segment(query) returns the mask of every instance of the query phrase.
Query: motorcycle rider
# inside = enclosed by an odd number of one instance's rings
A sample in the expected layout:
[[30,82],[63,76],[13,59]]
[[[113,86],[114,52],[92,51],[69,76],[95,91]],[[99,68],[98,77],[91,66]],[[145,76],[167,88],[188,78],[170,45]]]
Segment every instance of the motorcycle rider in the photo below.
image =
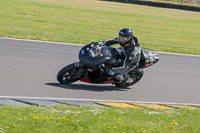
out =
[[110,46],[116,44],[120,44],[123,52],[125,56],[125,59],[122,67],[115,67],[111,69],[106,68],[105,71],[108,74],[114,76],[114,80],[122,82],[127,80],[129,78],[128,71],[135,68],[139,65],[139,63],[141,56],[141,49],[139,40],[133,35],[134,33],[132,29],[128,28],[124,28],[120,30],[117,38],[111,39],[105,41],[97,42],[97,45],[104,46],[102,45]]

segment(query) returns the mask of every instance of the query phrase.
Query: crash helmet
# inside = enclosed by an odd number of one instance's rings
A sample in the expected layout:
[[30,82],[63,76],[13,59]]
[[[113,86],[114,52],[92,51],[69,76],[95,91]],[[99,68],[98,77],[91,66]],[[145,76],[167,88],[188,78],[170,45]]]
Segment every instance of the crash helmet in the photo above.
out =
[[133,30],[129,28],[124,28],[120,30],[118,35],[119,35],[118,39],[121,46],[124,46],[130,42],[131,42],[131,41],[133,37]]

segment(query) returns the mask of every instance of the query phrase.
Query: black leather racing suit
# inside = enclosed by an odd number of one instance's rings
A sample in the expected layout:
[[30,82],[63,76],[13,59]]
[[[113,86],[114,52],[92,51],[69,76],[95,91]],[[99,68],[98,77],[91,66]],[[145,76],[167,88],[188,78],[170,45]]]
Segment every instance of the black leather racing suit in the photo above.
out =
[[119,39],[118,38],[110,39],[105,41],[97,42],[98,44],[96,45],[104,45],[109,46],[115,44],[120,44],[122,47],[123,52],[125,55],[125,59],[122,67],[118,67],[112,68],[112,72],[117,73],[125,73],[129,71],[131,69],[133,69],[139,65],[139,63],[141,56],[141,49],[139,39],[138,41],[137,37],[132,37],[131,42],[129,43],[131,43],[128,47],[124,46],[123,45],[119,43]]

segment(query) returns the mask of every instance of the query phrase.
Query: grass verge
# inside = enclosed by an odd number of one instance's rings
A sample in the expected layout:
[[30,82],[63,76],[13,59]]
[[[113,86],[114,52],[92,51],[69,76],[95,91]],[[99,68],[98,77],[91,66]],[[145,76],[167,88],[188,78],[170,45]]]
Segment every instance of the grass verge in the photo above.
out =
[[145,109],[121,108],[105,108],[83,107],[55,106],[54,107],[18,106],[13,106],[7,105],[5,106],[0,106],[0,132],[10,133],[11,132],[30,132],[53,133],[59,132],[72,133],[78,133],[82,132],[89,133],[102,133],[107,132],[114,133],[119,132],[134,133],[132,132],[149,133],[153,132],[172,133],[178,132],[185,133],[196,133],[200,131],[200,110],[193,110],[181,109],[167,110]]
[[200,55],[200,12],[195,12],[160,8],[137,5],[131,4],[112,2],[97,0],[23,0],[0,0],[0,37],[9,37],[29,39],[47,40],[52,41],[74,43],[87,44],[93,41],[95,42],[113,38],[117,36],[118,32],[121,28],[128,27],[133,28],[136,36],[140,39],[142,47],[143,48],[151,50],[160,51],[182,53],[193,54]]

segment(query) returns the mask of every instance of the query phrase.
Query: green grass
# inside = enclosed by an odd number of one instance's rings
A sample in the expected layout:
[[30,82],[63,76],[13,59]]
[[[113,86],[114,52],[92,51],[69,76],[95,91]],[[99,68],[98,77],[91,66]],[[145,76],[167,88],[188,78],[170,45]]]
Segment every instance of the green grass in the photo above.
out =
[[196,12],[177,10],[152,7],[121,3],[96,0],[14,0],[0,0],[0,37],[7,37],[44,40],[62,42],[87,44],[93,41],[101,41],[117,37],[118,32],[121,28],[128,27],[133,28],[136,36],[140,39],[141,44],[143,48],[151,50],[170,52],[193,54],[200,55],[200,13]]
[[196,133],[200,132],[200,110],[191,110],[183,109],[167,110],[145,109],[121,108],[105,108],[83,107],[56,106],[54,107],[41,107],[31,106],[27,107],[21,106],[5,106],[0,106],[0,132],[9,133],[32,133],[30,132],[39,133],[102,133],[117,133],[121,132],[132,133],[158,133]]

